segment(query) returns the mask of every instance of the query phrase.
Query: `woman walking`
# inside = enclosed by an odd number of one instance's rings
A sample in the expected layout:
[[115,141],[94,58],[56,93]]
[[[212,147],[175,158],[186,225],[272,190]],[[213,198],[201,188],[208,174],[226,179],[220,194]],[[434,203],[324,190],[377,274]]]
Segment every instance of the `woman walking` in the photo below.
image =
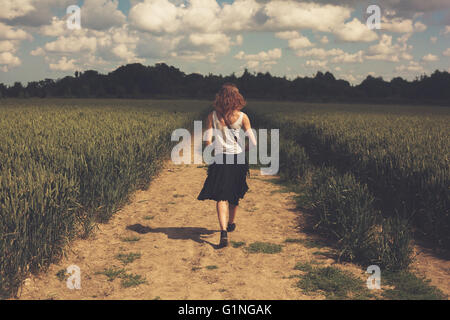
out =
[[[236,227],[235,220],[239,202],[248,190],[248,186],[246,182],[246,177],[249,171],[249,167],[247,163],[239,163],[238,161],[247,148],[239,144],[239,133],[241,129],[248,135],[251,147],[256,146],[256,140],[251,129],[250,121],[247,115],[240,111],[246,104],[244,99],[235,85],[230,83],[225,83],[217,94],[213,105],[215,110],[208,115],[206,128],[207,132],[207,146],[212,143],[213,129],[222,134],[215,136],[214,144],[215,142],[216,157],[222,157],[222,163],[212,163],[208,168],[207,177],[198,198],[200,200],[215,200],[218,217],[221,233],[219,248],[227,247],[228,243],[228,232],[234,231]],[[233,159],[232,163],[228,163],[227,159]]]

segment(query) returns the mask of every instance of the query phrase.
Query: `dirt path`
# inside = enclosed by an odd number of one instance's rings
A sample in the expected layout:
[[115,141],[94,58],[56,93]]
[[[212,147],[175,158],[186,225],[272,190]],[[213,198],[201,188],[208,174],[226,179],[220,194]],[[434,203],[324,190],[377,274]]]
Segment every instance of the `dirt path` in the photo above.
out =
[[[276,254],[248,253],[243,247],[215,249],[220,237],[214,201],[196,201],[206,175],[205,167],[194,165],[177,166],[167,161],[162,171],[152,182],[147,190],[136,192],[128,205],[114,215],[108,224],[101,224],[91,239],[74,241],[67,252],[67,256],[58,263],[50,266],[49,271],[27,279],[20,292],[19,299],[324,299],[321,295],[307,296],[295,285],[299,278],[289,277],[297,273],[293,268],[298,261],[320,260],[325,265],[333,264],[334,260],[317,255],[317,251],[326,249],[311,248],[299,243],[284,243],[287,238],[304,239],[311,238],[298,229],[298,213],[291,193],[287,193],[279,186],[266,180],[275,178],[260,176],[258,170],[252,170],[248,183],[250,190],[241,204],[237,218],[237,229],[229,235],[231,241],[244,241],[246,245],[258,241],[283,244],[282,252]],[[105,274],[97,274],[108,268],[124,268],[126,272],[144,276],[147,282],[135,287],[123,288],[120,277],[110,282]],[[69,290],[64,280],[59,280],[56,273],[70,265],[78,265],[81,271],[81,290]],[[117,259],[117,254],[140,253],[141,257],[126,265]],[[337,265],[364,277],[361,269],[349,264]]]

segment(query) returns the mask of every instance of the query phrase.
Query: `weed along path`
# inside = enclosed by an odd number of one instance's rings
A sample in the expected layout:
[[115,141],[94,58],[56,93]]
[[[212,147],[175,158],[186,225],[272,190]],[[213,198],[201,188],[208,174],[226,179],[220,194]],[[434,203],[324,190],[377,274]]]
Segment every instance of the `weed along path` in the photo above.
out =
[[[361,268],[351,264],[339,264],[329,255],[330,249],[322,246],[298,227],[300,214],[295,208],[294,194],[286,191],[283,187],[273,182],[277,177],[261,176],[258,170],[251,170],[251,176],[248,180],[250,190],[241,204],[236,221],[237,229],[228,235],[232,243],[225,249],[216,249],[220,235],[214,201],[200,201],[196,199],[206,176],[206,167],[197,165],[176,165],[167,160],[162,170],[145,191],[138,191],[131,197],[131,201],[115,214],[108,223],[100,225],[90,238],[76,240],[68,247],[64,258],[44,272],[26,279],[19,293],[18,299],[294,299],[355,298],[372,298],[376,297],[364,287],[367,276]],[[71,265],[79,266],[80,273],[80,289],[68,289],[66,280],[68,276],[65,271]],[[327,280],[334,291],[326,293],[317,289],[313,280],[320,277]],[[312,269],[321,271],[313,274]]]

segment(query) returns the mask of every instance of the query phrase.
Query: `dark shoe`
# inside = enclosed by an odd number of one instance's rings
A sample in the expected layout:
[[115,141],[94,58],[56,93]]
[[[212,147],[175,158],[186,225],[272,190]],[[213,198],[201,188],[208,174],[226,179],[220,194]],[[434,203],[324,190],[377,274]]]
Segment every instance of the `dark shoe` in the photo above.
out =
[[219,248],[223,248],[228,246],[228,240],[227,231],[221,231],[221,235],[220,239]]
[[236,224],[234,223],[230,224],[228,224],[227,229],[228,232],[231,232],[235,230],[236,226]]

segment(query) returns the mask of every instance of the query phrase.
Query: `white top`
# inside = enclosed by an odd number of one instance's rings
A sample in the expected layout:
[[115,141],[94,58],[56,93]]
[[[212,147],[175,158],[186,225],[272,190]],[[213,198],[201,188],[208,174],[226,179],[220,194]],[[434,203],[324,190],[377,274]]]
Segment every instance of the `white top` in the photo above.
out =
[[228,129],[228,127],[221,124],[217,116],[216,111],[213,111],[213,128],[221,131],[222,135],[215,136],[216,140],[215,143],[219,145],[218,148],[224,151],[221,153],[228,154],[237,154],[243,151],[241,147],[235,140],[234,135],[239,139],[239,133],[242,126],[242,122],[244,113],[240,111],[239,118],[232,124],[230,124],[231,130]]

